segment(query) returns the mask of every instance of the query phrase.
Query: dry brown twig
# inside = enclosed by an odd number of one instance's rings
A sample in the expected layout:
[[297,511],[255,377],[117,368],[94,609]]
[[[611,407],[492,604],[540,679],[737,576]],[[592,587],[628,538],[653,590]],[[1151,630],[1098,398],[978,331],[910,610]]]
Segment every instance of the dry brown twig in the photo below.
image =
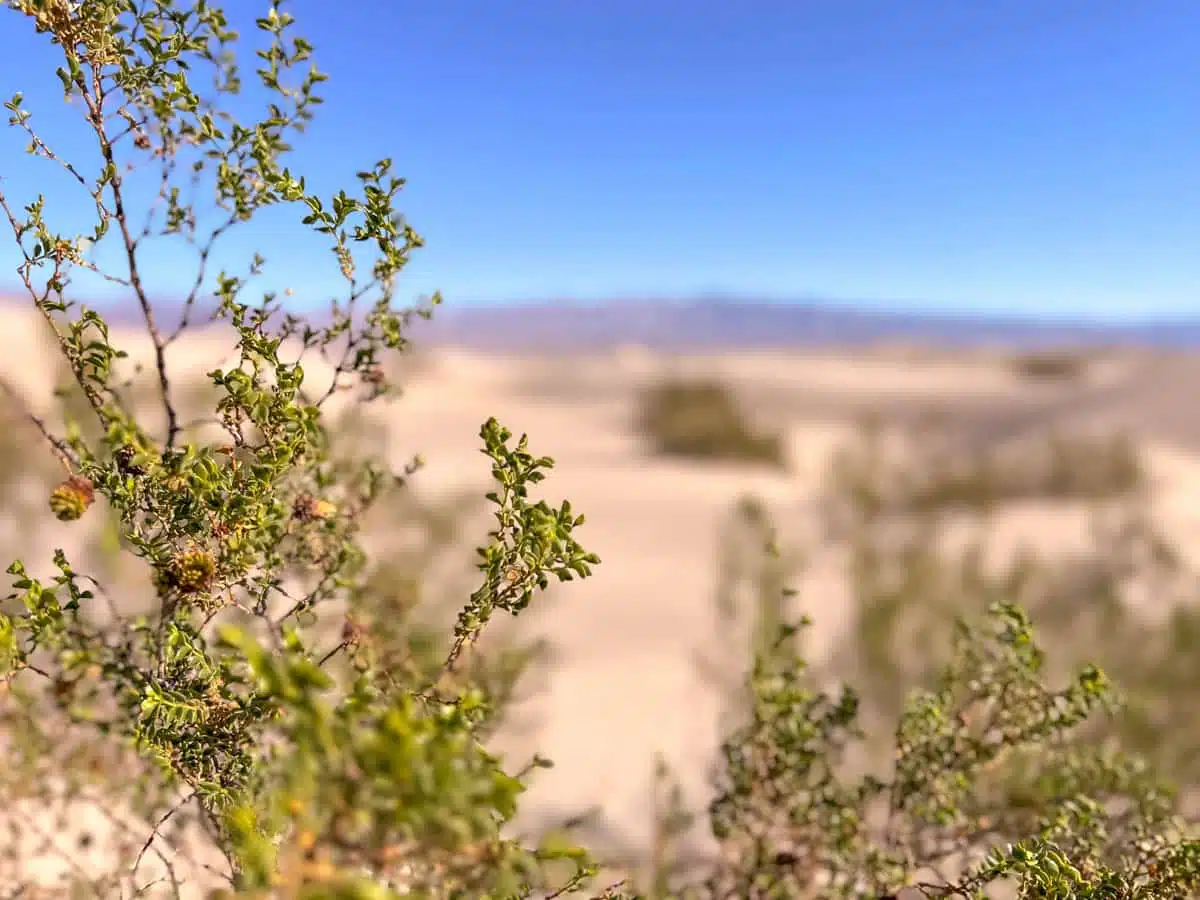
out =
[[53,452],[68,474],[74,474],[80,464],[78,457],[65,441],[52,433],[43,418],[39,417],[28,405],[24,396],[6,379],[0,377],[0,388],[9,396],[25,418],[35,426],[52,448]]

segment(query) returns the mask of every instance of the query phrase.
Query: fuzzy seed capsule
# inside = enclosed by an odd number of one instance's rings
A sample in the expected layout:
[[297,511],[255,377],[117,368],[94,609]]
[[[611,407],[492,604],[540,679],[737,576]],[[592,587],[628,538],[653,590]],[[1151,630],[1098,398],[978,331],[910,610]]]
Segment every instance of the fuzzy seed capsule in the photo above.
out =
[[215,561],[211,553],[203,550],[189,550],[177,555],[159,576],[159,584],[161,588],[175,589],[184,595],[203,593],[211,589],[215,578]]
[[75,475],[56,486],[50,494],[49,505],[54,515],[61,521],[77,521],[95,500],[94,484],[84,476]]

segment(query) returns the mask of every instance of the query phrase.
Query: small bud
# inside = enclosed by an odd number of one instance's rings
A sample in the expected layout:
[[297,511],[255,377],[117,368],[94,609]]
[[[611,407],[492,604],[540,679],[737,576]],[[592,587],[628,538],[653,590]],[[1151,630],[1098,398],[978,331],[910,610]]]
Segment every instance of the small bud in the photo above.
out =
[[95,493],[93,484],[87,477],[75,475],[60,484],[52,491],[49,502],[50,509],[60,521],[77,521],[95,500]]

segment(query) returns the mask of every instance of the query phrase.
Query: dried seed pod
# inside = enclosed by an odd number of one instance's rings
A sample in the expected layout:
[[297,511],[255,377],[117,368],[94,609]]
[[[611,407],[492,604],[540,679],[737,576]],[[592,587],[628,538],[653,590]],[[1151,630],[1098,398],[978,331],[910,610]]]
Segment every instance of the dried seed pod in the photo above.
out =
[[343,625],[342,636],[341,635],[342,643],[348,646],[355,646],[359,644],[365,632],[363,625],[351,616],[347,616]]
[[313,495],[306,493],[301,493],[294,499],[292,510],[292,516],[297,520],[303,522],[311,521],[315,516],[316,499]]
[[132,445],[125,445],[115,450],[114,457],[119,471],[127,476],[138,477],[145,474],[145,467],[135,462],[137,451]]
[[307,523],[312,521],[328,519],[336,513],[336,506],[331,502],[319,499],[308,493],[303,493],[297,496],[293,504],[292,513],[293,517],[299,521]]
[[190,550],[181,553],[174,557],[159,578],[160,587],[177,589],[181,594],[195,594],[209,591],[212,587],[215,576],[215,561],[211,553],[203,550]]
[[54,488],[50,496],[49,505],[52,512],[60,521],[71,521],[78,520],[94,501],[95,497],[94,485],[89,478],[75,474]]

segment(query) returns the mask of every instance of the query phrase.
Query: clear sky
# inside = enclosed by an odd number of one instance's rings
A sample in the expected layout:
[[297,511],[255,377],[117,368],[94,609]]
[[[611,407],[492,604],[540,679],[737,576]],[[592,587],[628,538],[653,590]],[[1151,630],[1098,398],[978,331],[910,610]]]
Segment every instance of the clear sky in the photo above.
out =
[[[403,208],[429,244],[414,260],[403,288],[413,296],[440,287],[454,303],[725,294],[786,299],[820,297],[898,308],[1124,318],[1142,314],[1200,314],[1200,0],[752,0],[744,4],[688,0],[445,0],[438,2],[292,0],[299,32],[313,39],[317,64],[331,76],[313,128],[298,140],[293,168],[326,193],[351,183],[354,172],[389,154],[410,182]],[[34,120],[72,160],[95,160],[53,76],[52,49],[19,15],[0,11],[0,92],[23,90]],[[269,282],[316,297],[337,289],[337,270],[318,242],[305,236],[298,209],[233,234],[217,261],[235,267],[257,246],[268,259]],[[13,198],[27,201],[36,182],[65,231],[87,224],[87,204],[48,164],[22,158],[23,136],[11,130],[0,139],[0,175]],[[190,279],[189,257],[165,246],[148,260],[153,290],[178,294]],[[266,7],[256,0],[226,0],[234,22],[246,25]],[[11,284],[12,242],[0,239],[0,285]]]

